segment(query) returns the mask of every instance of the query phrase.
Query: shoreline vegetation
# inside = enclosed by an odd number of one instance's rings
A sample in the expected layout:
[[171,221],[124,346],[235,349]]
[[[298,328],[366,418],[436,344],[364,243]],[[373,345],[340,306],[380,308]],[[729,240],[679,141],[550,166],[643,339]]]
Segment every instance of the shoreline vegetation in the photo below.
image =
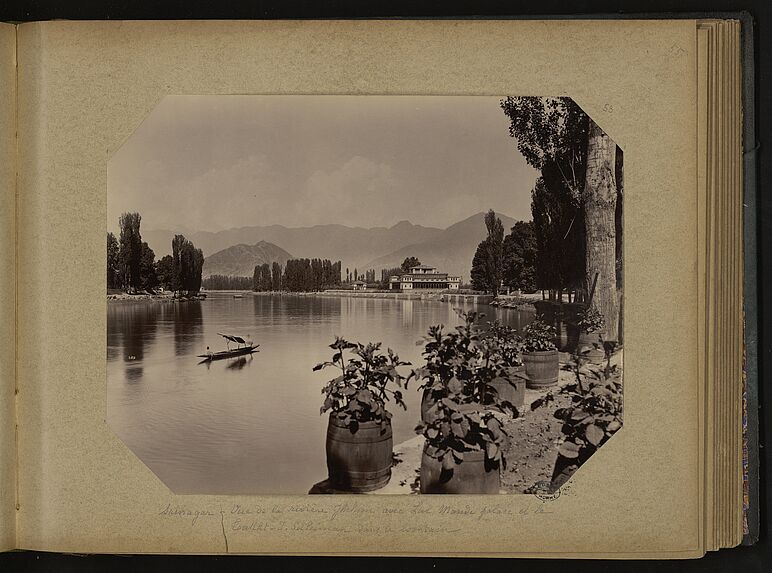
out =
[[311,292],[303,291],[253,291],[245,289],[235,290],[211,289],[213,290],[202,291],[200,295],[182,296],[167,292],[159,293],[146,293],[108,292],[107,301],[111,303],[144,301],[151,302],[181,302],[206,300],[206,293],[240,294],[250,294],[254,296],[271,296],[344,297],[378,299],[407,300],[421,300],[454,303],[463,303],[486,304],[494,307],[535,311],[533,302],[541,299],[541,294],[501,295],[495,298],[491,294],[470,293],[430,292],[378,291],[359,291],[343,289],[331,289]]

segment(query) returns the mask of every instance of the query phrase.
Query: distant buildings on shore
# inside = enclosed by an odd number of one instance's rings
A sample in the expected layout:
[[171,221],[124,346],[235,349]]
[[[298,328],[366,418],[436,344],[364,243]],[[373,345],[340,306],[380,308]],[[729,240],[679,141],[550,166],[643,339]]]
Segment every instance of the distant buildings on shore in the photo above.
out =
[[436,267],[425,265],[420,265],[410,268],[409,272],[401,275],[392,275],[389,280],[389,290],[403,291],[422,290],[426,291],[457,290],[460,288],[461,278],[438,272]]

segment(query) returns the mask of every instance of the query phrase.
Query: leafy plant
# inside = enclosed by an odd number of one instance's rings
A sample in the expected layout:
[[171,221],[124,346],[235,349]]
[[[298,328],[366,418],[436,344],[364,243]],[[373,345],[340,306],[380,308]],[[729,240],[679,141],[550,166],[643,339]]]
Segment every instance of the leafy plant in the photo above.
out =
[[592,305],[584,309],[579,315],[577,325],[581,329],[588,334],[601,331],[604,326],[604,318],[594,305]]
[[448,332],[442,325],[430,327],[428,334],[419,344],[424,344],[425,365],[412,371],[408,378],[423,381],[419,388],[427,392],[430,405],[423,422],[416,427],[416,432],[424,436],[432,456],[441,462],[443,470],[450,471],[464,459],[464,453],[470,451],[484,451],[487,461],[505,466],[504,452],[507,444],[507,435],[502,424],[508,415],[517,416],[519,412],[508,402],[500,400],[491,382],[498,378],[511,381],[516,369],[508,365],[505,356],[509,356],[511,340],[503,340],[513,332],[496,327],[493,334],[480,334],[474,325],[481,315],[457,311],[465,323]]
[[557,349],[553,341],[555,334],[555,329],[544,321],[542,316],[538,315],[534,320],[525,327],[524,331],[523,352],[549,351]]
[[495,359],[501,360],[506,367],[518,367],[523,365],[521,354],[523,346],[522,340],[515,329],[509,326],[501,324],[498,320],[490,323],[485,337],[483,339],[485,343],[491,346],[491,350],[494,354]]
[[392,397],[395,403],[405,409],[406,407],[401,390],[392,388],[393,384],[400,388],[406,380],[396,369],[401,366],[409,366],[410,362],[403,362],[390,348],[385,355],[380,349],[381,343],[370,343],[364,345],[347,341],[337,336],[335,342],[329,347],[335,351],[332,360],[315,365],[314,372],[329,367],[341,369],[340,375],[328,382],[321,390],[325,397],[319,414],[330,411],[335,415],[355,434],[362,422],[377,421],[382,427],[390,422],[392,415],[384,406]]
[[574,358],[575,381],[560,390],[571,398],[572,405],[566,408],[558,408],[553,415],[563,421],[561,430],[564,436],[563,442],[559,449],[559,454],[565,459],[567,466],[579,466],[585,461],[617,431],[621,428],[623,421],[623,399],[621,377],[617,365],[611,365],[609,361],[605,367],[592,364],[583,364],[579,355]]

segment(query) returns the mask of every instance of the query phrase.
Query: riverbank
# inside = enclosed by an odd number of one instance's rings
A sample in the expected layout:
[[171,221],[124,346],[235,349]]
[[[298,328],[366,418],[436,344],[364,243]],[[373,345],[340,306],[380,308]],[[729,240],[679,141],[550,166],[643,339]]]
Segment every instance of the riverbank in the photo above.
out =
[[461,303],[488,304],[493,300],[493,295],[469,294],[460,294],[445,292],[424,292],[416,291],[412,292],[402,291],[360,291],[340,289],[330,289],[323,291],[302,293],[276,292],[253,292],[254,296],[271,295],[312,296],[335,297],[343,297],[377,299],[404,300],[432,300],[457,304]]
[[107,299],[108,303],[135,302],[143,301],[162,302],[183,302],[195,300],[205,300],[205,297],[182,297],[184,298],[175,297],[171,294],[134,294],[123,293],[119,294],[108,294]]
[[511,308],[535,311],[534,301],[542,300],[541,294],[537,293],[529,294],[508,295],[500,294],[488,304],[492,306],[503,308]]
[[[561,422],[553,416],[557,409],[569,407],[572,403],[570,397],[559,392],[560,388],[575,381],[575,374],[562,362],[557,385],[539,390],[525,389],[524,407],[519,408],[520,416],[507,422],[505,429],[511,439],[506,453],[507,467],[502,473],[500,494],[528,494],[538,482],[550,482],[562,439]],[[417,436],[394,446],[392,477],[388,484],[372,494],[420,494],[420,469],[424,440],[423,436]],[[531,405],[551,392],[556,399],[547,405],[532,410]],[[623,350],[612,356],[611,363],[621,368],[623,360]]]
[[[573,372],[561,369],[557,386],[540,390],[525,389],[524,407],[519,409],[521,416],[508,422],[505,427],[510,436],[510,444],[507,454],[507,467],[502,473],[501,488],[500,493],[521,494],[539,481],[550,480],[556,459],[560,435],[560,424],[554,417],[555,410],[559,407],[565,407],[562,396],[548,406],[531,411],[531,404],[573,380]],[[420,494],[420,469],[424,440],[423,436],[417,436],[395,446],[391,480],[386,486],[371,493],[376,494]]]

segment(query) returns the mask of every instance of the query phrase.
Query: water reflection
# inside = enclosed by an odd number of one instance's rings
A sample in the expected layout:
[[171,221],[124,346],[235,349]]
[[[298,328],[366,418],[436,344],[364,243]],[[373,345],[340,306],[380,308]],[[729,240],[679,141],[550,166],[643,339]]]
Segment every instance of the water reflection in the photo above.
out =
[[125,376],[128,381],[133,382],[141,380],[143,375],[143,364],[146,348],[155,342],[158,318],[156,305],[139,302],[122,302],[111,305],[111,313],[112,319],[108,321],[107,337],[108,341],[108,360],[122,359],[125,364]]
[[252,362],[252,354],[248,358],[245,356],[231,360],[227,365],[227,369],[232,370],[240,370]]
[[[175,493],[242,494],[304,494],[310,484],[325,477],[325,416],[320,416],[321,389],[332,374],[312,371],[314,365],[332,357],[329,345],[337,335],[357,342],[380,342],[417,366],[422,361],[422,347],[415,345],[433,324],[444,324],[448,329],[460,324],[455,307],[486,312],[486,321],[498,317],[518,329],[529,319],[523,312],[462,303],[450,304],[437,301],[347,298],[323,296],[249,295],[237,300],[227,294],[211,293],[206,301],[175,303],[143,302],[108,304],[108,422],[121,439]],[[261,351],[250,356],[200,363],[199,354],[226,349],[219,332],[251,336]],[[413,438],[420,398],[418,392],[408,391],[405,397],[409,410],[393,409],[394,444]]]
[[166,315],[165,320],[172,320],[174,327],[175,354],[178,356],[184,356],[190,354],[193,350],[201,345],[201,336],[203,331],[202,304],[199,300],[187,301],[174,304],[167,304],[163,307],[170,309],[171,316]]

